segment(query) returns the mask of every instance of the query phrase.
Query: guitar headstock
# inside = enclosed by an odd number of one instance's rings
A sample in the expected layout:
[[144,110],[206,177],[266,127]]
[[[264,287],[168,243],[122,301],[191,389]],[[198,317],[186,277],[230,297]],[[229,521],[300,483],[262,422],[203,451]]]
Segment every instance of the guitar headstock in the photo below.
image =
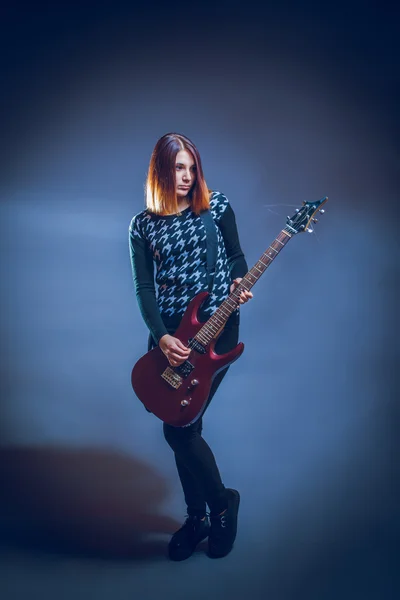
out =
[[326,197],[314,202],[308,202],[304,201],[303,205],[300,209],[296,209],[296,213],[290,218],[288,215],[285,230],[292,235],[306,231],[310,233],[313,231],[310,225],[311,221],[315,223],[318,221],[313,216],[320,211],[322,215],[324,211],[321,207],[328,201],[328,197]]

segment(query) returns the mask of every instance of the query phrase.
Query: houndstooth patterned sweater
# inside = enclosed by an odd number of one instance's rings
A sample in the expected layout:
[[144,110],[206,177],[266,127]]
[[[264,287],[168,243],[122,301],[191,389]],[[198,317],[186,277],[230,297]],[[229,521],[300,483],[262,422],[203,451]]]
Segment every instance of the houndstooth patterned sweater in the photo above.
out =
[[[165,216],[155,215],[147,210],[143,210],[132,218],[129,228],[129,240],[132,271],[138,303],[142,316],[157,344],[162,336],[176,329],[178,323],[192,298],[199,292],[208,290],[207,269],[207,243],[206,232],[201,218],[193,213],[189,207],[178,214]],[[202,321],[210,317],[227,296],[233,279],[244,276],[248,269],[247,264],[240,246],[234,212],[226,196],[214,190],[210,198],[210,208],[216,227],[218,241],[216,266],[212,293],[201,308],[200,317]]]

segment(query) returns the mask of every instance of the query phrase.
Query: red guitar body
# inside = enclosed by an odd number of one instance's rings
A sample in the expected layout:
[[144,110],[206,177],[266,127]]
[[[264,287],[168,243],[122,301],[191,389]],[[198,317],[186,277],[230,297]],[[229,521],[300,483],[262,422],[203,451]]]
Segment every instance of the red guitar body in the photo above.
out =
[[174,335],[192,349],[189,358],[178,367],[171,367],[166,357],[158,346],[147,353],[136,363],[132,371],[131,380],[134,391],[145,407],[167,424],[178,427],[184,427],[196,421],[201,415],[205,408],[213,379],[218,372],[239,358],[244,349],[244,344],[240,343],[229,352],[219,355],[214,352],[216,341],[222,331],[227,318],[239,304],[241,291],[250,290],[287,243],[295,234],[307,231],[311,232],[310,223],[318,221],[313,217],[321,208],[329,198],[325,197],[320,200],[312,202],[304,201],[302,205],[291,218],[287,217],[287,224],[260,258],[205,324],[198,321],[198,310],[210,293],[202,291],[194,297],[188,306],[179,326]]
[[[137,396],[147,409],[167,424],[178,427],[184,427],[196,421],[201,415],[205,407],[209,394],[212,382],[218,372],[239,358],[244,349],[244,344],[240,343],[230,351],[221,355],[216,354],[214,350],[217,339],[213,339],[207,347],[198,350],[194,349],[185,363],[179,367],[171,367],[166,357],[158,346],[152,349],[139,359],[133,368],[131,376],[132,387]],[[204,324],[198,320],[198,310],[208,296],[208,292],[200,292],[190,302],[184,314],[179,327],[173,335],[179,339],[186,345],[198,332]]]

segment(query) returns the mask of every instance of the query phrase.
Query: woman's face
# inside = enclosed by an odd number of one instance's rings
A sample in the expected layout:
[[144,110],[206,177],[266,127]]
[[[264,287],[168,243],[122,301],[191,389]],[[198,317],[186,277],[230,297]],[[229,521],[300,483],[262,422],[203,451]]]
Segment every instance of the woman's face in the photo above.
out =
[[175,163],[176,189],[178,199],[187,196],[196,181],[196,166],[191,153],[186,150],[182,150],[177,153]]

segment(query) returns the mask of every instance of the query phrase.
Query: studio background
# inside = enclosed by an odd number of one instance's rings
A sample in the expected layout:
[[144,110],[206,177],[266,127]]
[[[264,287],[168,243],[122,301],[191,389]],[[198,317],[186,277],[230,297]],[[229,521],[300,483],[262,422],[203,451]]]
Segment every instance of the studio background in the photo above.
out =
[[[394,8],[356,2],[320,8],[303,3],[245,6],[239,2],[187,5],[181,1],[133,8],[123,3],[11,5],[3,10],[1,203],[2,331],[1,473],[2,597],[123,598],[132,593],[141,597],[244,598],[284,600],[389,599],[396,597],[395,554],[399,531],[396,469],[398,413],[396,394],[399,258],[397,215],[399,158],[398,17]],[[130,368],[146,350],[147,330],[136,303],[129,260],[128,228],[131,217],[145,207],[143,187],[151,152],[157,139],[170,130],[186,134],[199,148],[208,187],[226,193],[236,214],[240,238],[248,264],[252,266],[304,200],[330,199],[313,233],[295,237],[253,289],[254,299],[241,308],[241,334],[246,353],[231,368],[205,416],[204,436],[214,450],[225,484],[241,490],[239,533],[233,552],[221,561],[210,561],[201,550],[183,564],[168,563],[164,555],[169,536],[183,521],[185,506],[172,454],[163,437],[160,422],[146,412],[130,388]]]

